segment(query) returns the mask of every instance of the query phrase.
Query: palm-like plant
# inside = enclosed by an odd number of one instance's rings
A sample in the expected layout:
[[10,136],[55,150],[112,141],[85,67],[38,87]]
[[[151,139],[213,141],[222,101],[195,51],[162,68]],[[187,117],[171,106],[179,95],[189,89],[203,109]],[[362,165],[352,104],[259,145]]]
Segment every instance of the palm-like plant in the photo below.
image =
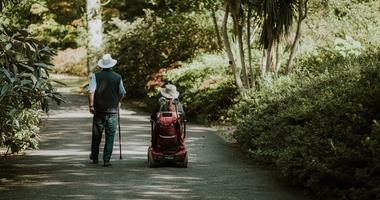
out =
[[263,0],[260,5],[262,9],[260,10],[260,14],[263,20],[263,24],[262,31],[260,39],[260,43],[266,51],[266,63],[263,74],[273,66],[273,54],[274,46],[278,44],[282,39],[289,35],[291,26],[292,26],[296,13],[295,7],[297,3],[297,0]]

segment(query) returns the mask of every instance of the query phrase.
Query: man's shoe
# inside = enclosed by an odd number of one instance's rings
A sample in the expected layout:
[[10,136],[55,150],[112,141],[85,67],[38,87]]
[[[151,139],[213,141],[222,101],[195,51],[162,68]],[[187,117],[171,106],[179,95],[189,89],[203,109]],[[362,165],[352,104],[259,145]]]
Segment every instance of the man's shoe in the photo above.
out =
[[110,161],[104,161],[104,167],[108,167],[111,166],[111,165]]
[[93,165],[94,164],[98,164],[98,158],[93,157],[91,153],[89,157],[91,161],[92,160]]

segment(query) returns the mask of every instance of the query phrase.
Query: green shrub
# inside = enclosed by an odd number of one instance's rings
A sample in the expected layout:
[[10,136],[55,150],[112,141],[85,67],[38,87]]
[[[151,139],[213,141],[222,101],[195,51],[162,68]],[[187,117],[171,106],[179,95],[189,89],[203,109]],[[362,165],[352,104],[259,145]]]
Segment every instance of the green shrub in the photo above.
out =
[[41,113],[36,109],[30,109],[18,110],[14,109],[9,112],[1,112],[1,117],[4,121],[4,125],[2,125],[2,128],[8,128],[8,130],[3,130],[2,132],[0,142],[1,140],[0,146],[7,146],[12,153],[21,151],[29,148],[34,149],[38,148],[38,136],[40,119]]
[[39,117],[38,110],[42,109],[47,112],[49,108],[48,100],[53,99],[58,103],[62,101],[62,96],[57,93],[50,82],[48,71],[51,65],[49,62],[54,53],[51,49],[40,44],[29,36],[27,32],[13,27],[0,25],[0,62],[0,122],[0,146],[6,146],[13,153],[28,148],[33,148],[37,147],[37,138]]
[[10,1],[2,1],[0,16],[0,21],[2,24],[15,26],[19,28],[27,28],[29,33],[37,40],[49,45],[51,47],[63,49],[70,48],[74,48],[86,45],[86,31],[85,17],[86,1],[66,0],[63,2],[59,0],[41,0],[37,1],[33,0],[12,0]]
[[378,135],[378,121],[380,117],[380,86],[379,56],[378,51],[376,53],[345,60],[345,62],[336,62],[344,59],[338,56],[328,57],[321,61],[325,67],[333,63],[330,68],[322,73],[310,73],[302,70],[290,76],[276,79],[270,84],[262,84],[261,90],[256,92],[248,92],[241,95],[239,103],[234,107],[233,115],[236,120],[237,126],[235,137],[250,154],[254,159],[277,167],[293,184],[303,186],[319,199],[374,199],[378,198],[380,174],[379,169],[380,162],[377,145],[380,141]]
[[181,93],[180,98],[184,105],[188,116],[204,121],[228,120],[227,117],[227,108],[231,106],[234,102],[233,100],[238,93],[233,83],[233,77],[228,66],[228,61],[220,55],[211,55],[205,54],[195,58],[191,61],[185,64],[180,68],[168,71],[163,77],[165,82],[170,82],[177,86],[178,89]]
[[118,61],[118,71],[126,77],[128,77],[126,88],[130,95],[137,97],[147,96],[144,90],[145,85],[150,79],[152,74],[156,72],[161,68],[165,68],[174,63],[187,60],[197,53],[217,48],[215,40],[212,34],[212,26],[205,21],[205,17],[201,15],[188,15],[177,13],[167,16],[163,18],[157,17],[153,11],[146,10],[146,16],[135,20],[131,23],[114,18],[111,24],[114,28],[108,34],[107,49],[114,54]]

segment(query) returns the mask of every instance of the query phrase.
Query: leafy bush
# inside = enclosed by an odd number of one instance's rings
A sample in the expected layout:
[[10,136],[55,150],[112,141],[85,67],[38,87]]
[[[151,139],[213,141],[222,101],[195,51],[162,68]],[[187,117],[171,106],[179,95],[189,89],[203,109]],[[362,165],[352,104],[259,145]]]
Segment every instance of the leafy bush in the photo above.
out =
[[28,30],[34,38],[41,42],[46,43],[54,47],[63,49],[72,47],[85,46],[86,42],[86,35],[85,18],[83,17],[85,8],[85,3],[71,0],[68,0],[64,2],[56,0],[43,0],[38,2],[34,2],[30,7],[31,19],[32,19],[28,27]]
[[[319,199],[377,199],[379,192],[380,169],[379,148],[374,146],[380,142],[378,135],[378,121],[380,117],[380,87],[379,56],[378,52],[349,60],[338,56],[328,57],[323,61],[325,67],[333,63],[334,67],[320,74],[301,71],[288,77],[283,77],[275,80],[270,84],[262,84],[261,90],[257,92],[247,92],[241,95],[239,103],[234,107],[233,115],[236,119],[237,129],[235,136],[244,149],[248,151],[252,157],[259,161],[276,166],[293,184],[302,186],[315,195]],[[346,60],[346,62],[337,62],[340,60]]]
[[303,39],[300,52],[304,53],[307,52],[311,52],[318,48],[332,47],[335,46],[336,38],[344,38],[351,37],[355,40],[361,43],[361,45],[364,49],[380,47],[380,35],[378,34],[380,31],[380,17],[377,12],[380,8],[380,3],[376,0],[363,0],[358,1],[346,0],[330,0],[328,3],[328,7],[321,7],[320,1],[309,2],[309,14],[305,21],[307,25],[304,26]]
[[205,21],[203,15],[187,15],[176,13],[163,18],[157,17],[153,11],[147,10],[145,18],[139,18],[131,23],[114,18],[110,25],[115,26],[108,34],[108,46],[109,52],[112,52],[118,60],[118,71],[128,78],[126,88],[130,93],[136,97],[146,96],[144,88],[153,73],[157,72],[161,68],[165,68],[178,61],[184,61],[190,58],[197,53],[216,48],[216,43],[212,33],[212,26]]
[[85,29],[80,29],[75,27],[71,25],[64,25],[60,24],[50,17],[45,17],[43,21],[39,23],[33,24],[28,27],[29,31],[34,37],[36,39],[44,43],[47,43],[54,47],[59,48],[77,47],[78,44],[83,46],[85,45],[84,40],[79,41],[75,39],[79,37],[83,38]]
[[180,98],[184,105],[188,116],[196,118],[203,121],[227,120],[226,115],[227,108],[232,105],[235,97],[238,93],[233,83],[232,73],[228,67],[228,61],[223,57],[219,55],[209,55],[205,54],[197,57],[185,64],[180,68],[168,71],[163,77],[165,82],[170,82],[177,86],[178,89],[181,93]]
[[38,110],[41,109],[47,112],[49,108],[48,100],[52,99],[59,103],[64,99],[55,91],[48,78],[48,71],[51,65],[49,62],[54,53],[51,49],[38,43],[34,39],[30,38],[27,32],[10,26],[0,26],[0,114],[0,146],[6,146],[10,149],[12,153],[28,148],[35,148],[37,145],[37,138],[39,117]]
[[1,132],[0,145],[8,147],[8,152],[9,150],[13,153],[21,151],[29,148],[34,149],[38,148],[38,139],[39,125],[41,113],[37,109],[29,108],[31,109],[16,110],[14,108],[7,112],[0,112],[1,118],[4,119],[5,124],[1,126],[6,129]]
[[74,48],[80,46],[84,46],[86,41],[86,29],[84,13],[85,12],[86,2],[84,1],[67,0],[63,1],[57,0],[41,0],[37,1],[33,0],[13,0],[9,1],[1,1],[6,6],[0,8],[3,8],[0,13],[0,21],[2,24],[15,26],[19,28],[27,28],[29,33],[36,39],[41,42],[46,43],[55,48],[59,48],[64,49],[69,47]]

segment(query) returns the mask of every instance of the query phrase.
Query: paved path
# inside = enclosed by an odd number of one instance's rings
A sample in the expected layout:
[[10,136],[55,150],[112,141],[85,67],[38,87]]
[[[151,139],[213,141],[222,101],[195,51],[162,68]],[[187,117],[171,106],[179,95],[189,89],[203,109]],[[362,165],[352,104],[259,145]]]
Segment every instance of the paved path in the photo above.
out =
[[150,139],[150,127],[148,116],[132,110],[122,110],[121,115],[123,149],[123,159],[119,160],[118,140],[115,138],[115,145],[111,168],[105,168],[101,164],[95,165],[88,160],[91,135],[91,116],[88,112],[86,98],[80,95],[66,94],[68,102],[64,105],[53,108],[49,117],[44,120],[41,136],[40,150],[28,152],[26,158],[15,160],[0,161],[0,199],[9,200],[27,199],[36,200],[71,199],[75,200],[100,199],[197,199],[219,199],[290,200],[305,199],[301,193],[283,185],[267,170],[258,168],[241,154],[235,145],[227,143],[217,135],[213,129],[190,125],[188,129],[187,147],[190,154],[188,168],[178,168],[170,166],[152,169],[147,167],[147,149]]

